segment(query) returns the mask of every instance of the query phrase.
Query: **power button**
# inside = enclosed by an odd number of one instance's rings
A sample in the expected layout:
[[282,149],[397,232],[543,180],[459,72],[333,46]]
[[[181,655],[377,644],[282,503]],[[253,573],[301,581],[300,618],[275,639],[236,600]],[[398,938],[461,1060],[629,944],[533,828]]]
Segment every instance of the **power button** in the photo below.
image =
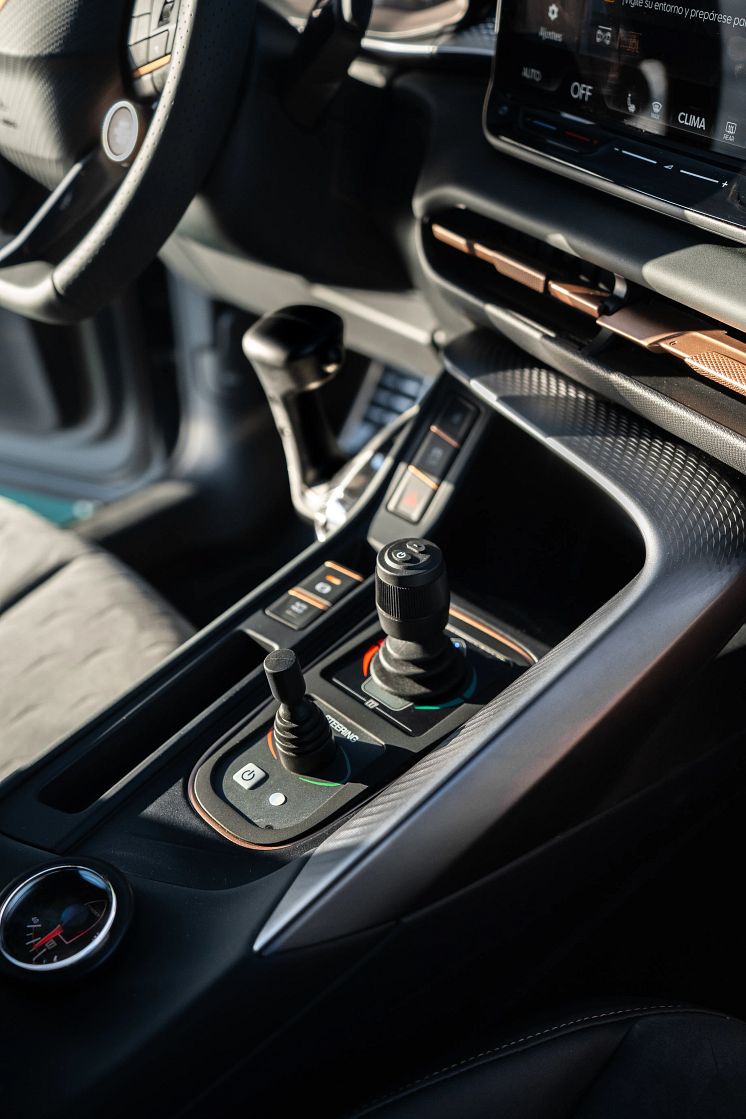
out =
[[390,562],[397,566],[405,566],[419,563],[418,557],[411,551],[398,544],[389,548],[387,557]]

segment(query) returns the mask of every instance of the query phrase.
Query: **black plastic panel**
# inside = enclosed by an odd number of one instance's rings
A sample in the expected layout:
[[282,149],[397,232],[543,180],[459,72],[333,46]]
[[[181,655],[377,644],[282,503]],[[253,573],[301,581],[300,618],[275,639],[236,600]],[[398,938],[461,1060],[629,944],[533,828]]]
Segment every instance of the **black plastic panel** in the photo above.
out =
[[[646,565],[632,582],[450,740],[363,808],[316,851],[265,926],[255,946],[258,951],[275,952],[308,945],[397,918],[483,838],[527,850],[551,836],[597,798],[634,751],[636,736],[652,703],[659,709],[690,671],[722,647],[746,614],[746,504],[742,480],[694,449],[669,438],[548,369],[530,363],[485,331],[461,338],[446,354],[450,369],[488,403],[612,496],[637,523],[646,543]],[[444,832],[450,837],[447,849],[436,841]]]

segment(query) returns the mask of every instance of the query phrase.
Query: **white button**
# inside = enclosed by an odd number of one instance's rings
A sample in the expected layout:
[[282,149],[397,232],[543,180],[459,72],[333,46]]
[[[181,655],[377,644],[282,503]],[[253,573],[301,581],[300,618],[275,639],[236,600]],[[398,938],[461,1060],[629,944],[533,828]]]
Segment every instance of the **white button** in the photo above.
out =
[[244,789],[252,789],[258,785],[266,779],[267,773],[259,767],[253,763],[248,763],[233,775],[233,779]]
[[285,804],[288,798],[282,793],[277,792],[270,795],[269,800],[269,804],[274,807],[279,807]]
[[106,115],[102,128],[102,143],[106,154],[111,161],[118,163],[123,163],[130,159],[136,151],[140,136],[140,120],[137,109],[128,101],[119,101],[113,105]]

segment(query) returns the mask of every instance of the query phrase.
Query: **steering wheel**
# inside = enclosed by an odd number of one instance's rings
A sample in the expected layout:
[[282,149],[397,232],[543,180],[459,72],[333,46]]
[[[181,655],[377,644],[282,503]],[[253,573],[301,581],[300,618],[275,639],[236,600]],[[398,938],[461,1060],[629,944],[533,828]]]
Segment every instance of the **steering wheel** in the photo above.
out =
[[231,118],[250,49],[255,0],[0,0],[0,159],[0,179],[19,179],[11,210],[15,232],[0,245],[0,306],[49,322],[72,322],[90,315],[122,291],[152,261],[198,191],[220,147]]

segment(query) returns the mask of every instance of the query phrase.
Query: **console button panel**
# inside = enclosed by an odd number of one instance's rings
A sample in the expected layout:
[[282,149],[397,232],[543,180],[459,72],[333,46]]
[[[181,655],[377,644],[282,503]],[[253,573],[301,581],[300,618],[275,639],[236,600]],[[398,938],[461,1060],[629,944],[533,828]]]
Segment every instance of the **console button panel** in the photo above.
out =
[[271,618],[294,630],[302,630],[316,620],[363,582],[362,575],[333,561],[327,561],[321,567],[271,605],[265,612]]
[[304,629],[323,614],[327,607],[323,607],[307,598],[298,596],[296,592],[291,591],[284,595],[265,611],[268,616],[288,627],[297,631]]
[[327,561],[324,565],[299,584],[299,589],[332,606],[338,602],[363,581],[362,576],[331,561]]
[[453,466],[478,414],[475,407],[459,396],[451,396],[438,414],[437,422],[429,428],[395,489],[387,507],[389,512],[411,524],[418,524],[423,518],[440,486]]
[[439,483],[444,479],[452,462],[458,450],[458,445],[451,440],[447,440],[443,435],[431,429],[420,447],[413,464],[420,471]]
[[476,419],[477,409],[461,397],[451,397],[438,415],[436,423],[430,430],[438,432],[442,436],[453,441],[460,448],[468,435]]
[[409,467],[403,476],[393,495],[388,507],[390,512],[412,524],[416,524],[421,521],[431,502],[438,488],[437,483],[419,472],[416,467]]

